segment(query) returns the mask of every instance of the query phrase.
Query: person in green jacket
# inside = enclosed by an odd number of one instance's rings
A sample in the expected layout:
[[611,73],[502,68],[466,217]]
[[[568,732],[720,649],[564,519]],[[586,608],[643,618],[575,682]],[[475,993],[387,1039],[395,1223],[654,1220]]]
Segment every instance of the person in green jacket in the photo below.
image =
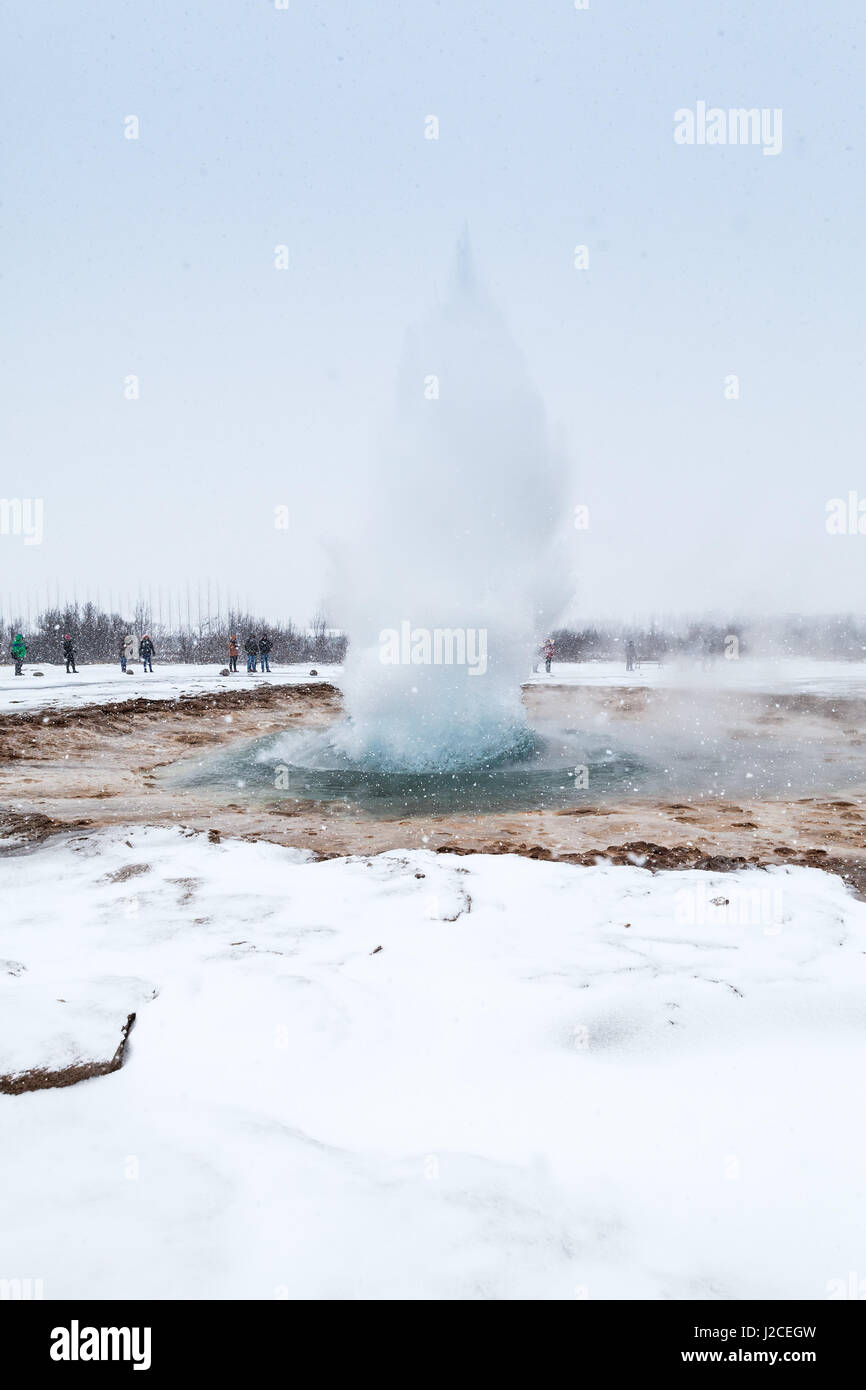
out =
[[15,665],[15,676],[23,675],[22,667],[26,655],[26,647],[22,633],[17,633],[11,645],[11,652]]

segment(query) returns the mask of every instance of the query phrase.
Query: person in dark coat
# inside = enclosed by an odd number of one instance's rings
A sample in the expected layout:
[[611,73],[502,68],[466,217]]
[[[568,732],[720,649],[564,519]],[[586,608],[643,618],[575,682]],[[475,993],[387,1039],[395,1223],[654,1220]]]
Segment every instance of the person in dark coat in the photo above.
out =
[[126,641],[124,636],[121,636],[119,640],[119,655],[122,673],[126,671],[127,660],[126,655]]
[[257,657],[259,649],[258,644],[254,636],[250,633],[244,645],[244,649],[247,655],[247,672],[255,672],[257,669]]
[[270,673],[269,656],[272,646],[271,641],[267,634],[263,633],[259,641],[259,651],[261,658],[261,671]]
[[229,670],[232,672],[237,672],[237,663],[239,652],[239,648],[237,638],[235,634],[231,634],[229,640],[228,646],[229,662]]
[[63,652],[66,664],[66,673],[77,673],[73,642],[70,634],[65,634],[63,641]]
[[143,672],[153,672],[152,662],[152,658],[155,653],[154,645],[148,634],[144,634],[139,644],[139,657],[143,662]]

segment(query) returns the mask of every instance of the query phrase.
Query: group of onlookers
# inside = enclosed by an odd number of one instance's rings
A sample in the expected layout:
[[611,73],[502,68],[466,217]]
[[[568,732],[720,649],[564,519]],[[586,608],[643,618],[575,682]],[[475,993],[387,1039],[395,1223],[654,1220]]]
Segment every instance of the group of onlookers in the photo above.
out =
[[[257,672],[258,667],[257,663],[260,658],[262,672],[270,673],[269,657],[272,649],[272,643],[266,632],[260,638],[256,638],[254,634],[249,634],[244,644],[244,649],[247,659],[247,673]],[[228,645],[229,661],[229,671],[236,672],[239,653],[238,639],[236,634],[231,634]]]
[[[10,646],[10,651],[14,664],[14,675],[19,676],[23,675],[23,664],[26,658],[26,643],[21,632],[15,634],[14,638]],[[78,674],[75,662],[75,652],[71,634],[66,633],[62,641],[62,649],[67,673]]]
[[128,634],[120,639],[119,648],[120,665],[123,672],[127,671],[129,665],[137,659],[142,660],[144,673],[153,672],[152,659],[155,654],[155,646],[149,635],[144,633],[137,643],[134,635]]
[[[152,660],[157,651],[150,635],[146,633],[139,639],[128,633],[120,639],[118,652],[122,671],[126,672],[136,660],[141,660],[144,673],[153,673]],[[247,658],[247,672],[257,672],[260,660],[262,673],[270,673],[269,659],[273,644],[266,632],[257,639],[254,634],[250,634],[243,645]],[[9,649],[15,666],[15,676],[23,675],[23,664],[26,657],[26,646],[22,633],[16,633]],[[78,674],[75,659],[75,649],[71,634],[66,633],[63,638],[62,649],[67,673]],[[229,670],[236,673],[239,649],[237,636],[233,633],[228,640]]]

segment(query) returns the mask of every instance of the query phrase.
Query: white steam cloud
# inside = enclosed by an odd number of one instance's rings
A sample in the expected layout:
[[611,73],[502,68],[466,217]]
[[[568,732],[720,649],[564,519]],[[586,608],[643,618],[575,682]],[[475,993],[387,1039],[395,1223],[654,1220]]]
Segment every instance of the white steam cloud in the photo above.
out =
[[549,444],[544,408],[528,377],[525,364],[501,317],[477,283],[466,237],[459,244],[451,294],[420,329],[409,336],[399,381],[397,413],[392,436],[381,449],[366,491],[366,502],[343,549],[343,577],[335,597],[351,638],[344,686],[350,720],[336,735],[337,746],[353,761],[397,769],[449,769],[509,756],[527,737],[519,688],[567,595],[555,537],[563,523],[565,466]]

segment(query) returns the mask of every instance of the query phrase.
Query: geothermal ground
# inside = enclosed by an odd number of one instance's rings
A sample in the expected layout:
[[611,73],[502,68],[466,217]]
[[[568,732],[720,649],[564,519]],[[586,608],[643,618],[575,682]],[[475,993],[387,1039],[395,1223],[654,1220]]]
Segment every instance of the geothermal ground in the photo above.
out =
[[180,786],[176,775],[289,728],[325,729],[342,716],[338,671],[228,680],[189,669],[130,679],[91,670],[79,685],[46,667],[43,678],[0,678],[4,881],[0,953],[0,1209],[5,1276],[40,1280],[46,1298],[824,1298],[863,1263],[861,1088],[866,987],[863,804],[864,686],[834,678],[686,688],[670,674],[563,670],[524,689],[534,724],[583,731],[672,760],[678,740],[711,740],[716,761],[744,748],[738,769],[772,768],[775,796],[707,796],[703,766],[676,795],[593,796],[591,785],[573,806],[472,815],[377,816],[344,802],[265,797],[246,786]]
[[[621,677],[621,684],[573,682],[577,668],[525,687],[524,700],[534,726],[588,731],[643,751],[662,749],[662,763],[677,743],[715,744],[720,766],[735,756],[778,767],[772,794],[744,795],[750,773],[741,776],[735,793],[716,794],[686,763],[671,770],[675,786],[593,796],[593,787],[557,809],[377,815],[346,798],[320,801],[289,791],[262,797],[228,771],[216,785],[195,786],[195,772],[208,758],[286,729],[325,729],[343,716],[337,685],[296,670],[268,678],[208,679],[192,668],[135,682],[135,698],[115,672],[91,686],[97,702],[87,703],[86,687],[63,684],[20,690],[5,681],[5,713],[0,715],[0,813],[7,833],[28,841],[62,829],[132,823],[169,824],[308,849],[323,857],[415,847],[460,852],[511,853],[589,864],[601,853],[615,862],[646,862],[652,867],[738,863],[827,865],[859,880],[866,841],[866,699],[858,681],[841,691],[833,681],[779,690],[658,685],[658,670]],[[13,713],[8,699],[19,698],[26,709]]]

